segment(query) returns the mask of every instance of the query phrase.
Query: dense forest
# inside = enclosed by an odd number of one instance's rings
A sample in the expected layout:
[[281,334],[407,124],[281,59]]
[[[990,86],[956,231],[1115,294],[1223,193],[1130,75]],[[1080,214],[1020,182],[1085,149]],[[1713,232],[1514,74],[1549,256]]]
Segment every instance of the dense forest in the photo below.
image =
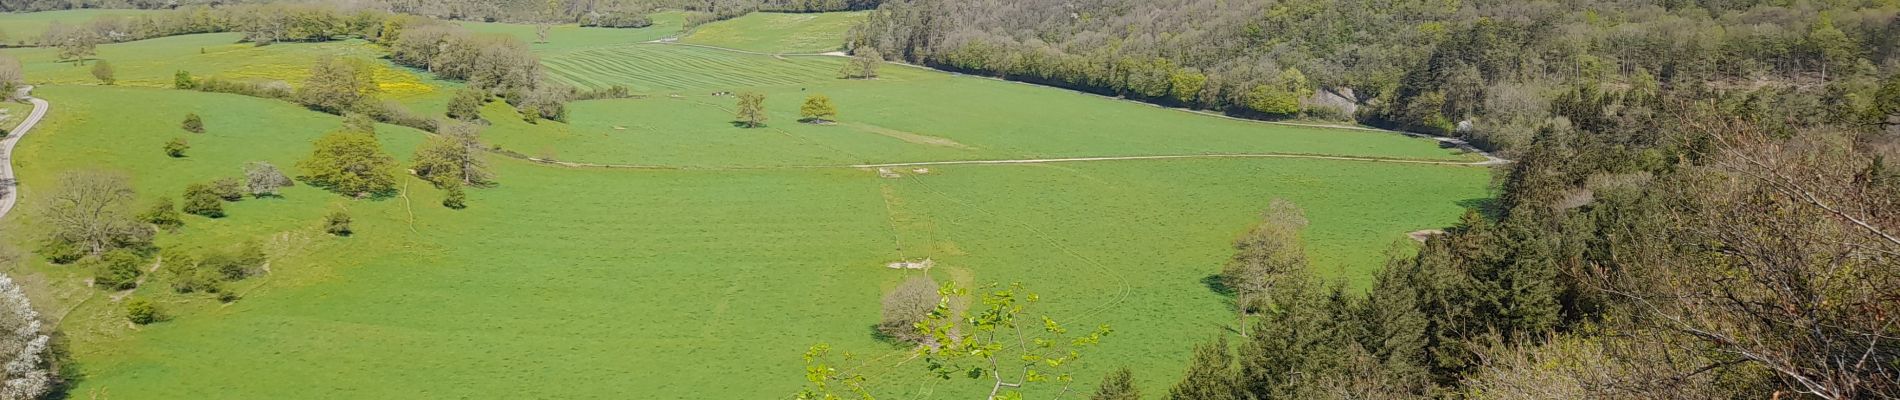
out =
[[[1429,133],[1463,135],[1488,148],[1509,149],[1528,143],[1537,124],[1554,115],[1545,102],[1581,83],[1623,88],[1642,86],[1668,91],[1663,97],[1709,99],[1724,96],[1754,96],[1773,103],[1813,103],[1838,109],[1863,109],[1877,78],[1900,62],[1900,7],[1889,0],[1833,2],[1709,1],[1487,1],[1327,0],[1323,1],[1103,0],[958,1],[912,0],[886,3],[850,38],[853,47],[875,47],[888,57],[936,67],[992,75],[1162,103],[1270,118],[1305,116],[1342,119]],[[1792,118],[1840,121],[1827,115],[1777,106]]]
[[[1900,173],[1890,163],[1900,152],[1900,8],[1894,1],[1831,2],[1681,1],[1556,2],[1355,0],[1234,2],[1209,0],[973,1],[889,1],[851,35],[849,45],[912,63],[1194,108],[1265,118],[1333,118],[1467,139],[1516,159],[1499,177],[1499,197],[1411,255],[1395,256],[1363,294],[1318,281],[1307,273],[1295,246],[1268,246],[1283,239],[1242,237],[1222,288],[1253,321],[1229,328],[1197,351],[1184,379],[1167,391],[1173,399],[1474,397],[1479,398],[1892,398],[1900,395],[1900,299],[1891,288],[1900,283]],[[1289,232],[1281,223],[1269,217],[1256,232]]]

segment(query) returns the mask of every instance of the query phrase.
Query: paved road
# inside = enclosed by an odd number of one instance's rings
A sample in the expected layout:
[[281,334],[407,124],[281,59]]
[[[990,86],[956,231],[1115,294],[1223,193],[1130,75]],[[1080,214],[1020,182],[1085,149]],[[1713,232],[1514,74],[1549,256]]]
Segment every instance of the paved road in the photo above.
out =
[[12,211],[18,200],[17,183],[14,173],[12,162],[13,149],[21,138],[27,134],[44,116],[50,108],[50,104],[44,100],[30,97],[31,85],[19,89],[19,97],[27,99],[36,107],[5,139],[0,140],[0,189],[4,189],[5,195],[0,197],[0,218],[4,218]]

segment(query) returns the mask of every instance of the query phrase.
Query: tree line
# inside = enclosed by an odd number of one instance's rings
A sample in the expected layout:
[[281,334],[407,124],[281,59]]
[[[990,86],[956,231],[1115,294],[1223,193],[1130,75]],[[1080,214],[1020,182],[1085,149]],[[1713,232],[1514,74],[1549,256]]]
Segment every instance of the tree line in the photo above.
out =
[[1310,117],[1344,119],[1429,133],[1466,136],[1486,148],[1507,149],[1527,143],[1537,122],[1551,116],[1547,102],[1570,85],[1587,82],[1614,85],[1703,86],[1714,92],[1764,90],[1786,91],[1847,106],[1866,99],[1875,80],[1900,66],[1900,5],[1878,0],[1836,2],[1690,1],[1549,2],[1483,1],[1470,2],[1341,0],[1231,2],[1210,0],[980,1],[903,0],[886,2],[850,35],[849,47],[877,47],[890,59],[1173,105],[1264,118]]

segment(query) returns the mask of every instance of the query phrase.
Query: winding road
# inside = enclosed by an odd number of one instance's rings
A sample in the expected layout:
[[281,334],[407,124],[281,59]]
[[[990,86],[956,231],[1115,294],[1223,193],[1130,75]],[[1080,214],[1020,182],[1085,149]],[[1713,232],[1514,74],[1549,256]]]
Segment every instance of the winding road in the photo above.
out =
[[26,86],[19,89],[18,97],[28,100],[34,107],[33,111],[14,129],[4,139],[0,139],[0,192],[5,192],[0,197],[0,219],[9,215],[18,201],[17,181],[14,172],[12,158],[13,150],[20,139],[30,132],[45,115],[50,108],[50,103],[44,100],[35,98],[30,95],[33,86]]

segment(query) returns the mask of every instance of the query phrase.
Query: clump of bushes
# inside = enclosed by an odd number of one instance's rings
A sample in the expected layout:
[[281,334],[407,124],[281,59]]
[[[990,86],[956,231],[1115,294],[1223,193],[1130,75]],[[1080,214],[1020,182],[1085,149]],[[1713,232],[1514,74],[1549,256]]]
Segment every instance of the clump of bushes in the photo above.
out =
[[243,184],[236,178],[227,177],[216,180],[211,183],[210,187],[213,193],[223,201],[233,202],[242,200],[244,192]]
[[140,221],[154,225],[166,229],[177,229],[183,225],[183,221],[173,200],[168,197],[161,197],[152,207],[139,216]]
[[147,299],[139,297],[135,297],[128,300],[125,304],[125,312],[127,320],[135,324],[144,325],[158,322],[161,318],[161,314],[156,304]]
[[185,190],[183,210],[185,213],[212,218],[221,218],[226,216],[222,207],[222,198],[212,185],[200,184],[192,184]]
[[94,285],[99,288],[111,290],[125,290],[135,288],[137,284],[137,279],[142,273],[141,266],[143,259],[135,252],[125,249],[119,249],[110,251],[91,261],[91,267],[95,270]]

